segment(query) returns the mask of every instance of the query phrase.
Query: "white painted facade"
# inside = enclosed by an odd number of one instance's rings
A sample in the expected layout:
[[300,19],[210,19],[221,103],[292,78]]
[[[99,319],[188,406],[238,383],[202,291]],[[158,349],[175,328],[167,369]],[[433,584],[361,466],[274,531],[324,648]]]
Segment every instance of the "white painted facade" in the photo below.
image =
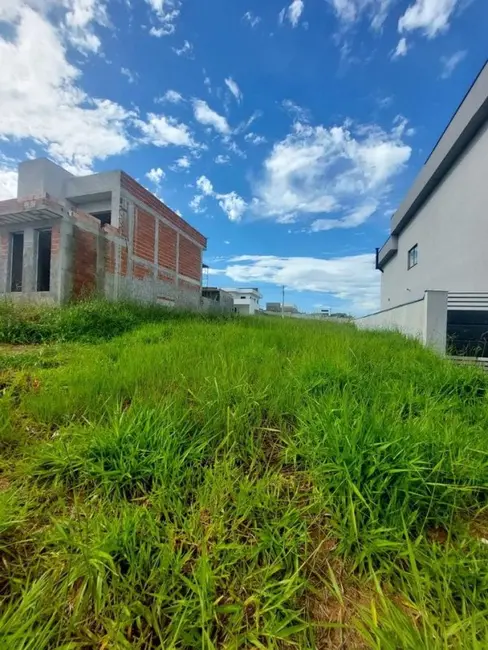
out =
[[447,292],[437,291],[427,291],[420,299],[366,316],[355,320],[356,326],[360,329],[397,331],[409,337],[417,339],[427,346],[435,350],[441,354],[445,354],[446,346],[447,316]]
[[391,219],[391,236],[377,254],[377,266],[382,271],[381,284],[381,309],[385,310],[420,299],[429,290],[463,293],[488,292],[488,63],[478,76],[435,147],[401,205]]
[[225,288],[224,291],[232,295],[237,313],[244,315],[254,315],[259,309],[259,300],[263,297],[257,288]]

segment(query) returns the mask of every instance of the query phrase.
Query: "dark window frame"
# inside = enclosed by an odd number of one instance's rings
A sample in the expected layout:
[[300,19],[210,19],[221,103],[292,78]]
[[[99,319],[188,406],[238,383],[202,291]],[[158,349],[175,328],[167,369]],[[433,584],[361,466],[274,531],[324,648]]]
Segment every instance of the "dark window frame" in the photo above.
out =
[[[9,285],[11,293],[20,293],[23,291],[24,275],[24,250],[25,238],[24,231],[19,231],[10,233],[10,264]],[[20,250],[16,244],[17,238],[22,237]],[[18,278],[18,273],[20,270],[20,278]],[[20,254],[20,260],[16,257]]]
[[418,244],[413,245],[408,251],[407,256],[407,269],[410,270],[410,269],[415,267],[418,263]]
[[[48,228],[36,229],[36,292],[49,292],[51,289],[51,277],[52,255],[52,228]],[[41,243],[44,239],[46,244],[41,251]],[[48,256],[44,256],[46,251]],[[46,237],[47,233],[50,237]]]

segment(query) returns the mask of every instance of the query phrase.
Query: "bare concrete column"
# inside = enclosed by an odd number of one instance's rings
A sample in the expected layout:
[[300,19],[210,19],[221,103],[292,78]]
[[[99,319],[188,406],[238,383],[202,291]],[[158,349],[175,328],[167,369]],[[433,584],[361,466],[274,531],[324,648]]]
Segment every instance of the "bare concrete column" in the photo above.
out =
[[442,355],[446,354],[447,320],[447,305],[448,291],[429,290],[425,292],[424,301],[424,319],[423,340],[424,344]]
[[37,234],[32,226],[24,229],[24,240],[23,263],[23,270],[22,289],[23,293],[36,291],[36,273],[37,257],[36,244]]
[[73,266],[74,244],[74,229],[73,225],[70,221],[63,219],[60,223],[60,229],[59,240],[60,238],[59,250],[57,254],[57,259],[52,259],[51,277],[52,281],[52,285],[51,290],[54,294],[59,302],[63,302],[67,301],[71,298],[73,283]]

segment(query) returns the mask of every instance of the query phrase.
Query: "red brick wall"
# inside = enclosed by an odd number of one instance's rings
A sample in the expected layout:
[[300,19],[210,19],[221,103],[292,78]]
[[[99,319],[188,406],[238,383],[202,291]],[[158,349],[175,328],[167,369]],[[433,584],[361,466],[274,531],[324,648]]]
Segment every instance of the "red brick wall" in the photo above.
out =
[[159,222],[158,259],[158,266],[176,271],[177,238],[177,231],[161,222]]
[[76,297],[82,297],[93,293],[97,287],[96,277],[97,261],[97,239],[95,234],[81,229],[76,225],[74,228],[74,260],[73,295]]
[[106,241],[105,246],[105,271],[109,273],[115,273],[115,244],[111,241]]
[[151,269],[143,265],[138,263],[134,263],[133,269],[133,273],[135,278],[143,280],[152,276],[152,272]]
[[201,249],[185,237],[180,234],[179,243],[179,274],[185,275],[200,282],[202,269],[201,268]]
[[122,245],[121,250],[120,275],[125,276],[127,275],[128,265],[128,252],[126,247]]
[[163,270],[159,269],[158,272],[158,279],[161,281],[167,282],[173,284],[175,283],[175,277],[171,275]]
[[205,249],[207,241],[204,236],[191,226],[183,219],[132,178],[123,172],[121,172],[121,186],[137,199],[149,206],[168,221],[176,226],[180,230],[188,234]]
[[155,233],[155,220],[154,216],[142,210],[138,209],[136,211],[134,235],[134,254],[139,257],[153,263],[154,259]]

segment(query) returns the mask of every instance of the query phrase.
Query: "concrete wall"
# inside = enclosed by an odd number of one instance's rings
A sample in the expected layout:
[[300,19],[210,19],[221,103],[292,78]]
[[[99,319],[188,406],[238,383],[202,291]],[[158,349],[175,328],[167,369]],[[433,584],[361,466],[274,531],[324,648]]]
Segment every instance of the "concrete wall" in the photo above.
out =
[[418,339],[427,346],[442,354],[446,352],[447,312],[447,291],[426,291],[422,298],[396,307],[378,312],[355,320],[355,324],[359,329],[382,330],[392,330],[397,331],[407,336]]
[[[486,291],[488,287],[488,260],[486,243],[488,239],[488,123],[414,218],[398,236],[398,252],[385,266],[381,281],[381,308],[385,309],[421,298],[426,289],[460,292]],[[418,264],[408,271],[407,265],[408,250],[418,244]]]
[[33,196],[41,196],[47,194],[54,198],[64,198],[64,185],[67,180],[75,177],[64,169],[46,158],[38,158],[40,159],[28,160],[20,163],[18,169],[18,198],[25,198]]

